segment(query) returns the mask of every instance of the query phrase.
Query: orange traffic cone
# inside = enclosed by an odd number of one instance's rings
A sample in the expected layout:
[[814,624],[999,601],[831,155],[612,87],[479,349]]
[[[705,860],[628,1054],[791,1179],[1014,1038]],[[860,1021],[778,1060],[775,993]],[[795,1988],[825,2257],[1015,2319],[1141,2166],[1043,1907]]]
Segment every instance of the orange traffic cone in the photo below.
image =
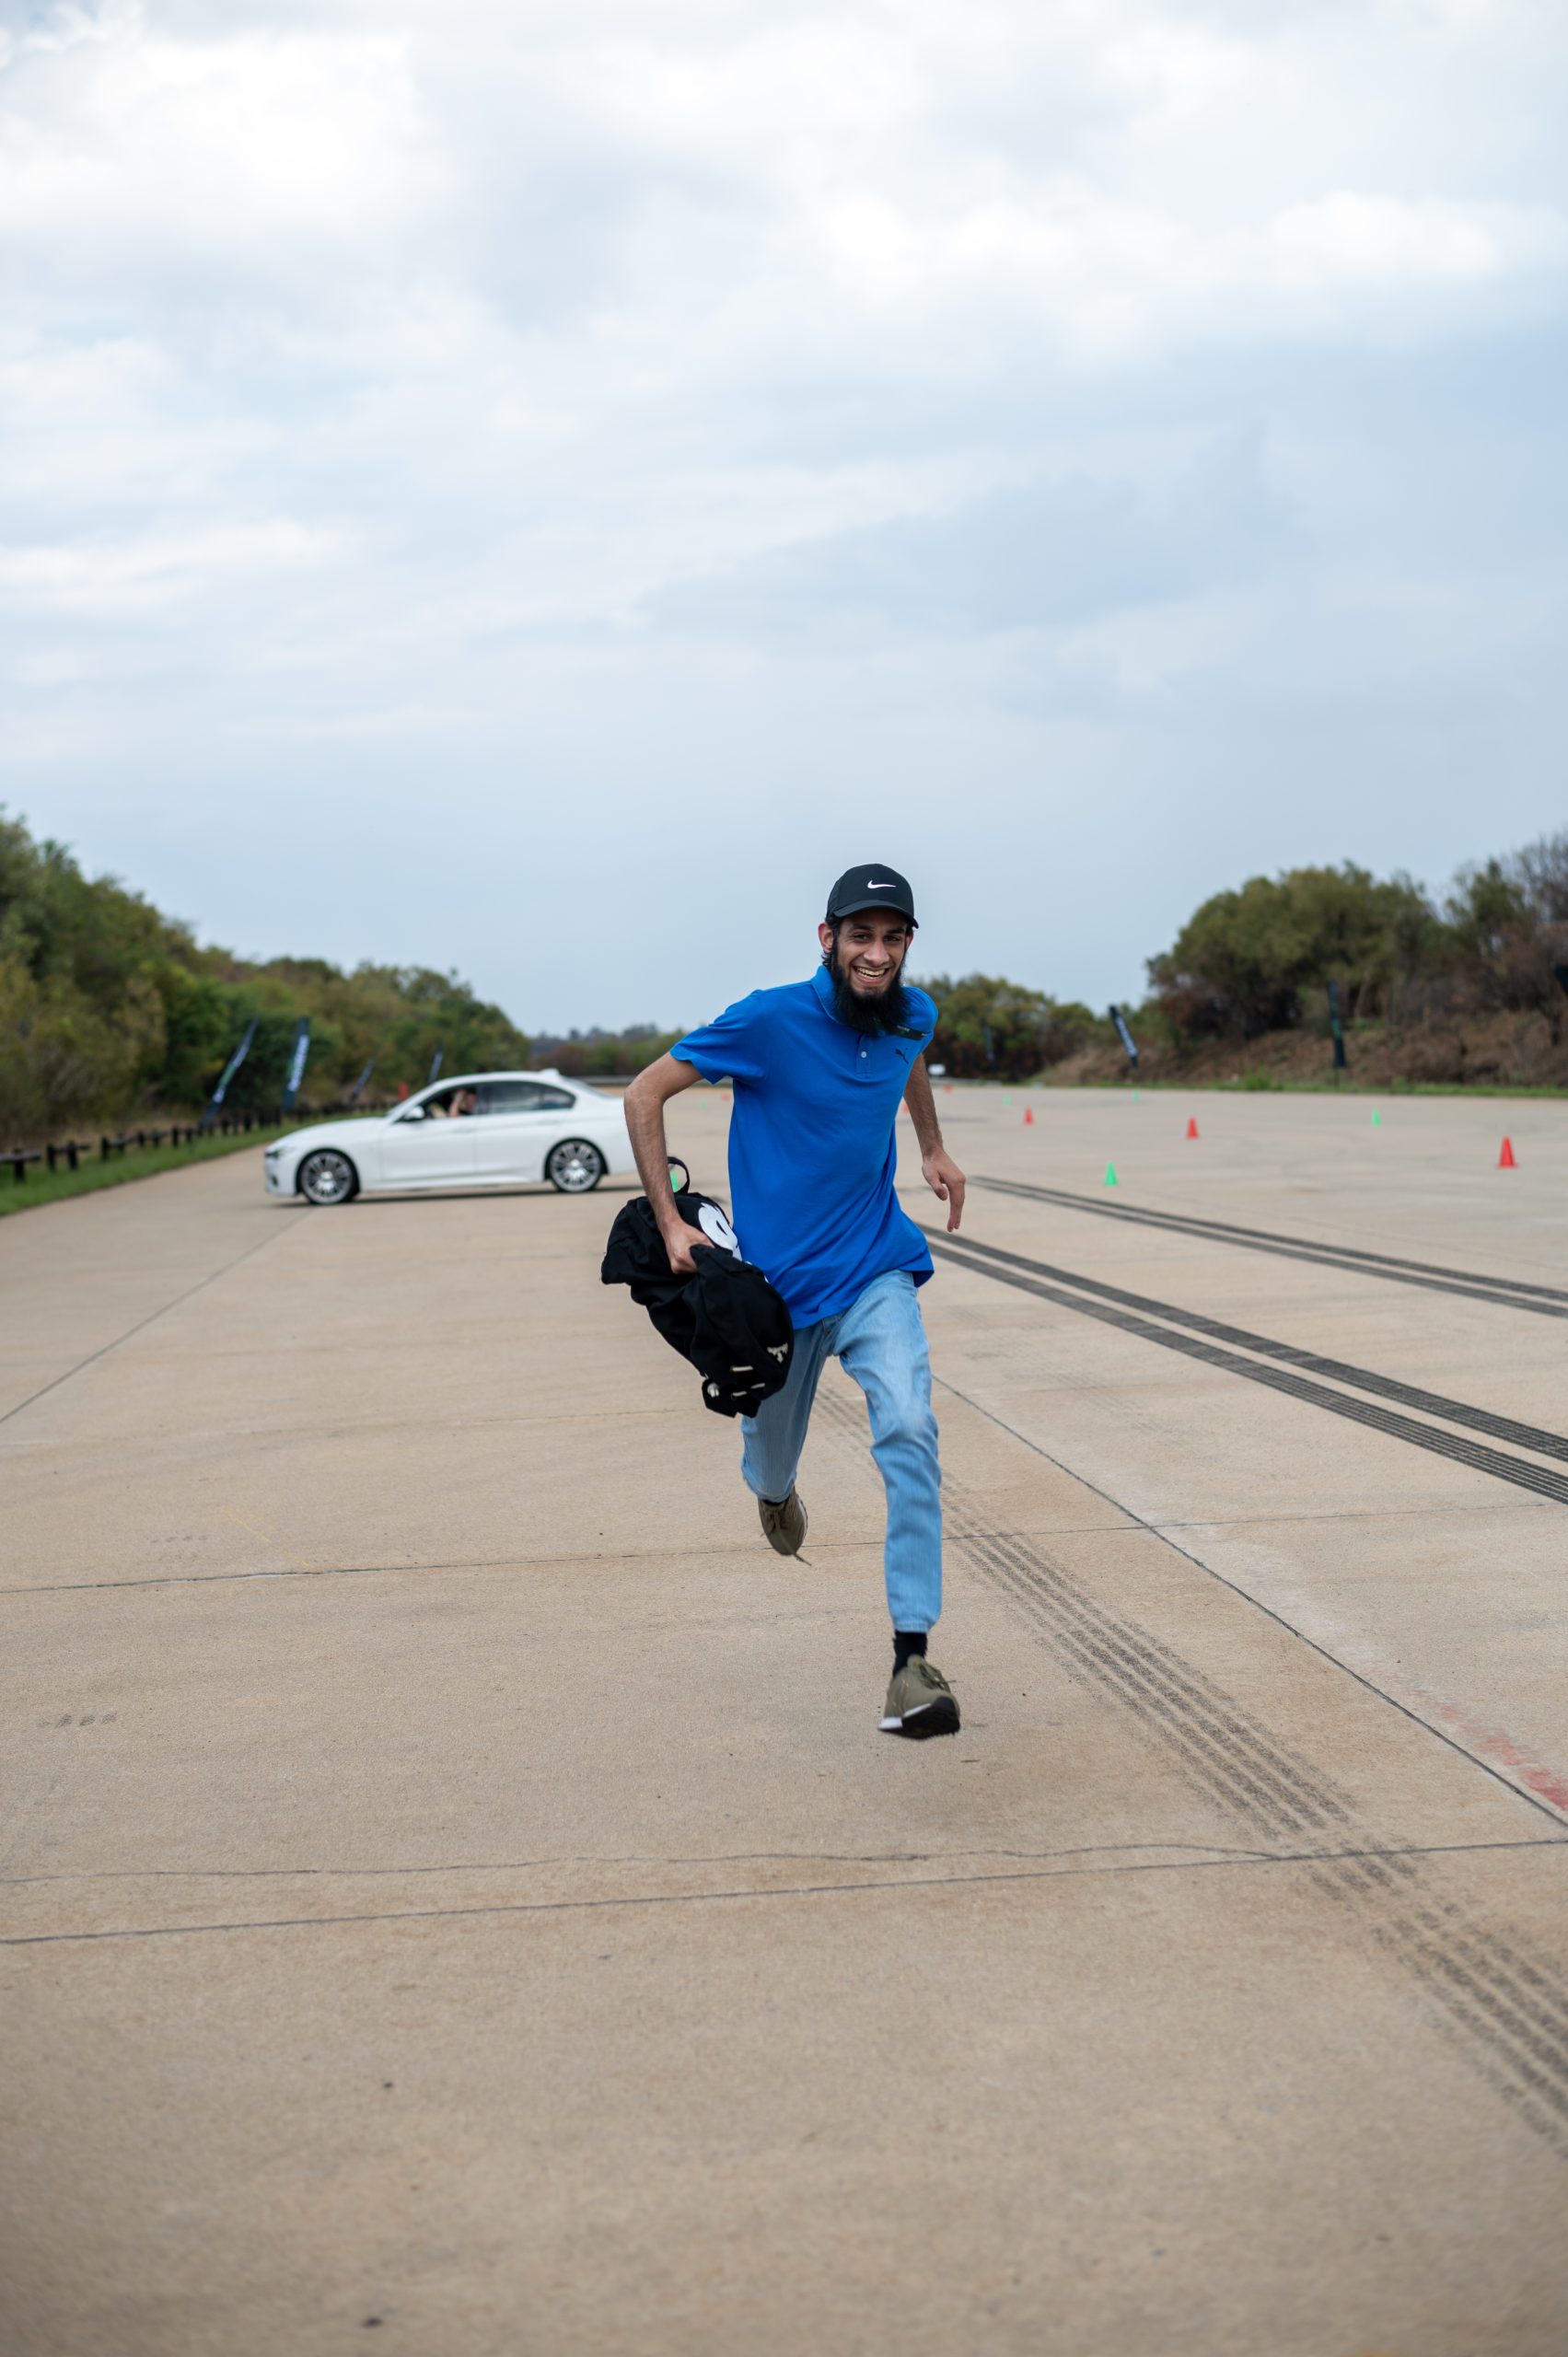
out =
[[1198,1125],[1195,1117],[1190,1117],[1186,1132],[1187,1140],[1198,1140],[1200,1134]]
[[1501,1168],[1514,1168],[1517,1167],[1511,1139],[1505,1135],[1503,1141],[1497,1167]]
[[1035,1117],[1031,1107],[1026,1106],[1023,1117],[1024,1125],[1030,1125],[1034,1123]]

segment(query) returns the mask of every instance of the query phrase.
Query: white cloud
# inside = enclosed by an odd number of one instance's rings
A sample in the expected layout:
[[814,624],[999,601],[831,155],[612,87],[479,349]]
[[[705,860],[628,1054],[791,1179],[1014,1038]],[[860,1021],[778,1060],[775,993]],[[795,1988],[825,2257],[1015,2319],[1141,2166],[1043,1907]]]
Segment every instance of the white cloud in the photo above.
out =
[[5,235],[13,254],[39,237],[91,249],[73,255],[83,276],[153,240],[161,259],[223,252],[232,260],[277,239],[358,250],[382,244],[430,202],[438,177],[423,140],[404,41],[328,30],[238,33],[194,41],[160,31],[155,9],[118,5],[96,15],[72,9],[14,43],[6,64],[13,93],[0,118],[0,172],[6,184]]
[[31,608],[54,607],[100,619],[138,618],[179,600],[211,592],[227,575],[251,580],[276,568],[320,563],[332,546],[330,537],[289,520],[238,525],[114,542],[75,541],[63,544],[0,548],[0,603],[9,597],[25,599]]
[[[117,0],[34,16],[0,44],[0,565],[20,798],[144,880],[243,936],[224,895],[288,890],[272,935],[331,948],[344,906],[258,848],[186,874],[196,839],[161,807],[285,745],[292,777],[315,748],[332,871],[377,874],[359,946],[439,955],[388,811],[389,767],[505,840],[547,832],[566,874],[593,830],[642,821],[653,779],[711,783],[730,803],[726,839],[768,843],[784,748],[823,784],[822,825],[856,792],[943,759],[1027,779],[1070,724],[1078,772],[1148,795],[1147,715],[1165,714],[1172,767],[1224,764],[1228,718],[1270,692],[1299,746],[1299,697],[1354,677],[1341,765],[1354,774],[1381,679],[1396,738],[1423,661],[1503,710],[1540,717],[1534,615],[1562,592],[1541,543],[1568,261],[1568,180],[1560,143],[1568,19],[1548,0],[592,0],[518,9],[513,0]],[[677,1011],[680,956],[641,934],[601,964],[603,1003],[559,1004],[556,914],[519,931],[505,900],[453,929],[526,1020]],[[1114,986],[1153,940],[1130,903]],[[1290,830],[1244,850],[1245,825],[1210,855],[1267,860]],[[1513,761],[1523,809],[1547,771],[1520,745]]]

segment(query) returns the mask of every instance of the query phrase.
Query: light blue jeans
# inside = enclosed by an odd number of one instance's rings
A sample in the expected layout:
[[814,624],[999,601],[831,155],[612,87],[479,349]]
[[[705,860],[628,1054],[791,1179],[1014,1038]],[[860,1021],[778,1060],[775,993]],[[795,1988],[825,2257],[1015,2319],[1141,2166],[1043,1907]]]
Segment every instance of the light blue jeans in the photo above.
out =
[[941,1613],[942,1541],[937,1429],[931,1403],[929,1354],[913,1278],[908,1271],[890,1271],[874,1280],[845,1311],[796,1332],[789,1377],[783,1390],[765,1400],[755,1418],[743,1418],[743,1479],[754,1494],[779,1502],[788,1495],[795,1480],[822,1367],[829,1354],[837,1355],[868,1401],[873,1457],[885,1484],[888,1504],[885,1558],[886,1596],[895,1630],[930,1631]]

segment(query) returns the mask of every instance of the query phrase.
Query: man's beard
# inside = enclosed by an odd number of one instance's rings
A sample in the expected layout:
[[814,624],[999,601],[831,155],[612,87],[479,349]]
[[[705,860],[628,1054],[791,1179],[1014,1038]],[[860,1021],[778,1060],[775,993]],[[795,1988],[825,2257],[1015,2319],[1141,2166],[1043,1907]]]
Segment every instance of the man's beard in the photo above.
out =
[[836,943],[826,961],[834,993],[835,1009],[839,1016],[852,1030],[865,1036],[878,1036],[906,1028],[909,1020],[907,992],[896,976],[884,991],[873,997],[857,994],[849,978],[845,962]]

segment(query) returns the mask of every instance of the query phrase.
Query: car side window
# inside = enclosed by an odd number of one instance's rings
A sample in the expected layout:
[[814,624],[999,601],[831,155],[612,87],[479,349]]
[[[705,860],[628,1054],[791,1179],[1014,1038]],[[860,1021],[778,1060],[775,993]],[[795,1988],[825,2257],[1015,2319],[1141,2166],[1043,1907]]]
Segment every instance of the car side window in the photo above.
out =
[[571,1109],[576,1101],[571,1091],[531,1081],[501,1081],[485,1084],[481,1093],[482,1109],[494,1113],[521,1113],[549,1110]]

